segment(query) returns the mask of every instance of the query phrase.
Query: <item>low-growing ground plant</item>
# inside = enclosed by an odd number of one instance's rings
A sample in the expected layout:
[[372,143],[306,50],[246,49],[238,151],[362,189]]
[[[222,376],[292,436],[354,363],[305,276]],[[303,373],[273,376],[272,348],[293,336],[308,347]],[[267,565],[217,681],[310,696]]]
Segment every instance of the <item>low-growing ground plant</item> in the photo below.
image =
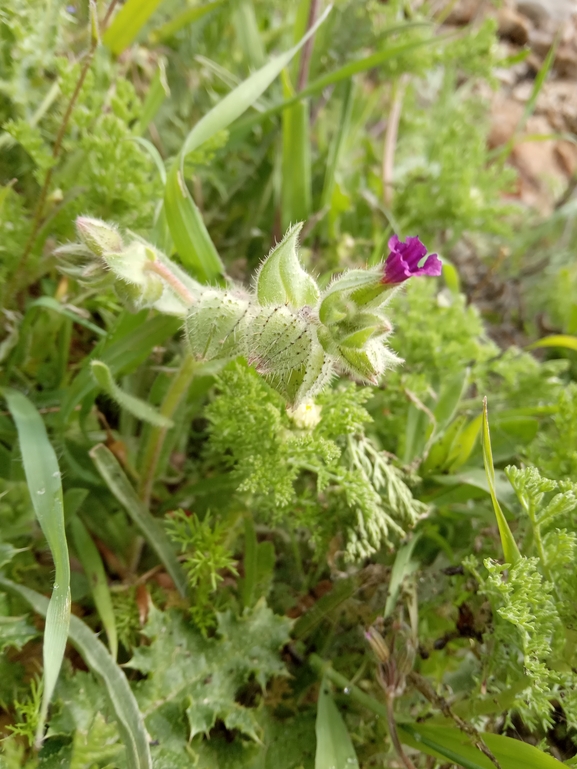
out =
[[[541,222],[510,200],[516,172],[487,148],[488,106],[477,94],[504,62],[492,18],[455,31],[443,26],[443,3],[292,0],[238,0],[78,3],[7,0],[0,10],[0,683],[1,769],[106,768],[350,769],[356,767],[549,769],[577,763],[575,603],[577,420],[573,291],[558,301],[560,283],[573,286],[563,246],[555,246],[567,210]],[[481,243],[477,258],[501,248],[514,255],[501,275],[517,282],[533,307],[549,312],[559,333],[522,348],[497,344],[499,317],[486,317],[462,294],[453,251],[465,240]],[[519,269],[519,260],[540,260],[551,249],[541,293]]]

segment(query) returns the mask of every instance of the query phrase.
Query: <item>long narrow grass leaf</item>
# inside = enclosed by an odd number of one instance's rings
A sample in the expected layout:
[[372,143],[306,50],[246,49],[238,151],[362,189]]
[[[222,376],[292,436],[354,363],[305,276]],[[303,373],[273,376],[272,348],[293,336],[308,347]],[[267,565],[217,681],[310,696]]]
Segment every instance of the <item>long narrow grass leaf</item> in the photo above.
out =
[[552,335],[540,339],[528,345],[526,349],[530,350],[539,348],[558,347],[575,350],[577,351],[577,336],[562,334]]
[[[106,648],[85,623],[72,615],[69,628],[69,638],[81,655],[88,666],[104,683],[117,719],[121,736],[126,748],[126,762],[128,769],[153,769],[147,735],[142,716],[124,673],[112,658]],[[47,616],[48,602],[45,597],[34,591],[0,576],[0,586],[20,596],[41,616]]]
[[[282,226],[284,231],[294,222],[308,220],[311,209],[311,164],[309,110],[308,101],[300,101],[282,113]],[[284,84],[285,94],[292,92],[292,87],[288,81],[288,77],[284,77]]]
[[173,422],[169,419],[161,414],[152,406],[148,402],[124,392],[116,383],[114,380],[109,367],[103,361],[93,360],[90,365],[93,376],[99,386],[103,391],[123,409],[138,419],[158,427],[169,428],[173,426]]
[[103,37],[103,43],[116,55],[121,54],[136,38],[142,28],[163,0],[127,0],[106,31]]
[[496,489],[496,481],[493,461],[489,428],[487,404],[486,397],[483,402],[483,419],[482,436],[483,454],[485,469],[489,490],[498,526],[505,559],[507,563],[512,565],[516,563],[520,560],[521,556],[519,549],[500,506],[497,496]]
[[92,459],[110,491],[122,505],[168,572],[182,596],[186,594],[187,583],[185,574],[177,559],[175,551],[159,521],[152,516],[148,510],[139,499],[134,489],[117,460],[106,446],[99,444],[90,451]]
[[84,524],[79,517],[75,516],[70,523],[75,549],[84,569],[92,594],[96,608],[106,632],[112,657],[116,659],[118,645],[116,623],[110,592],[102,560],[97,548]]
[[149,38],[152,43],[156,43],[163,42],[171,37],[179,31],[189,25],[194,23],[223,4],[226,0],[212,0],[212,2],[186,9],[167,22],[150,33]]
[[184,158],[220,131],[224,130],[250,107],[263,93],[325,19],[330,10],[330,6],[298,44],[260,68],[226,96],[194,126],[186,138],[180,153],[169,173],[165,193],[165,207],[166,217],[176,249],[183,263],[193,271],[198,279],[206,283],[222,282],[224,268],[201,215],[186,185],[183,170]]
[[65,422],[77,404],[97,388],[89,364],[90,359],[98,359],[106,363],[113,374],[129,373],[145,360],[155,346],[159,345],[178,330],[182,323],[179,319],[159,315],[146,319],[146,311],[139,315],[130,317],[130,324],[128,330],[112,334],[95,347],[82,369],[67,391],[62,406],[62,417]]
[[349,79],[356,74],[372,69],[396,57],[423,46],[440,44],[446,40],[446,36],[439,36],[392,46],[363,58],[349,63],[311,82],[303,89],[294,95],[285,99],[265,112],[252,115],[237,123],[231,130],[235,132],[240,131],[245,131],[252,126],[278,114],[302,99],[319,93],[328,87]]
[[49,546],[54,563],[55,576],[51,598],[47,606],[43,646],[44,684],[39,723],[36,736],[37,745],[42,742],[45,722],[49,705],[59,674],[66,646],[71,607],[70,588],[70,567],[64,520],[63,497],[59,466],[55,452],[48,438],[44,422],[33,404],[23,394],[7,388],[2,391],[16,425],[27,484],[36,516]]

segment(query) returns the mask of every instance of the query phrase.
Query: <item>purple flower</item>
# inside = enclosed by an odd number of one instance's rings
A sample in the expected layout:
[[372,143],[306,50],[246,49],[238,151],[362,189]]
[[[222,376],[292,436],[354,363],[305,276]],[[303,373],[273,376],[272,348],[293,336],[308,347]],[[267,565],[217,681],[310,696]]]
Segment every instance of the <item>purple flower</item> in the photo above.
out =
[[440,276],[442,268],[442,264],[436,253],[429,255],[419,268],[419,264],[427,254],[427,250],[418,237],[408,237],[406,242],[401,242],[395,234],[388,242],[390,252],[384,264],[382,283],[387,284],[399,284],[411,277],[420,276]]

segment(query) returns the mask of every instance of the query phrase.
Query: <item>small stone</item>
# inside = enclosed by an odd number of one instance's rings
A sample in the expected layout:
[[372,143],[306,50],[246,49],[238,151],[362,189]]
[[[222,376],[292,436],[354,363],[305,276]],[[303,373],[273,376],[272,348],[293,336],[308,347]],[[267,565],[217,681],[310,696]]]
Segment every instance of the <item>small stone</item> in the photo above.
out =
[[491,128],[488,139],[488,144],[491,149],[505,144],[512,138],[521,119],[524,109],[523,105],[517,102],[502,96],[498,96],[493,104],[492,111]]
[[497,17],[498,23],[498,31],[500,36],[509,40],[518,45],[525,45],[529,39],[529,25],[527,21],[523,16],[512,9],[504,7],[499,9]]
[[558,164],[569,179],[574,176],[577,170],[577,146],[571,142],[565,141],[558,141],[555,147],[555,154]]
[[541,26],[549,21],[555,22],[558,24],[568,21],[572,15],[577,11],[577,4],[576,0],[518,0],[517,5],[518,11],[526,16],[537,25]]
[[567,45],[563,45],[558,48],[555,60],[555,68],[559,77],[573,78],[577,78],[577,51],[571,46]]
[[484,0],[460,0],[451,11],[445,21],[446,24],[461,26],[469,24],[482,9],[485,4]]
[[553,35],[543,30],[537,29],[532,29],[529,34],[529,44],[533,52],[542,58],[545,58],[549,51],[553,43],[554,37]]

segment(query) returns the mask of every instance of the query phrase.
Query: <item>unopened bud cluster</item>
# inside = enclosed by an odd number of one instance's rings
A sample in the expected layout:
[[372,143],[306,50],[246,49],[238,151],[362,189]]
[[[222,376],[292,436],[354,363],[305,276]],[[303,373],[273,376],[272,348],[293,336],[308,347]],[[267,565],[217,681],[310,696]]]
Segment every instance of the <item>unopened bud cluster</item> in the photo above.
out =
[[134,309],[152,307],[162,312],[185,317],[185,334],[191,352],[198,360],[227,359],[243,356],[294,407],[310,399],[325,386],[336,372],[344,370],[362,381],[376,384],[382,374],[401,360],[385,345],[392,327],[384,313],[385,306],[399,284],[413,275],[439,275],[441,265],[436,255],[430,255],[420,268],[427,251],[415,237],[402,244],[395,236],[389,243],[391,253],[384,263],[371,269],[346,271],[321,292],[313,277],[304,270],[298,258],[297,241],[302,224],[292,227],[261,264],[251,293],[235,286],[221,288],[200,285],[155,248],[135,237],[126,245],[115,228],[97,220],[82,217],[76,222],[81,245],[59,248],[64,271],[85,282],[110,281],[122,300]]

